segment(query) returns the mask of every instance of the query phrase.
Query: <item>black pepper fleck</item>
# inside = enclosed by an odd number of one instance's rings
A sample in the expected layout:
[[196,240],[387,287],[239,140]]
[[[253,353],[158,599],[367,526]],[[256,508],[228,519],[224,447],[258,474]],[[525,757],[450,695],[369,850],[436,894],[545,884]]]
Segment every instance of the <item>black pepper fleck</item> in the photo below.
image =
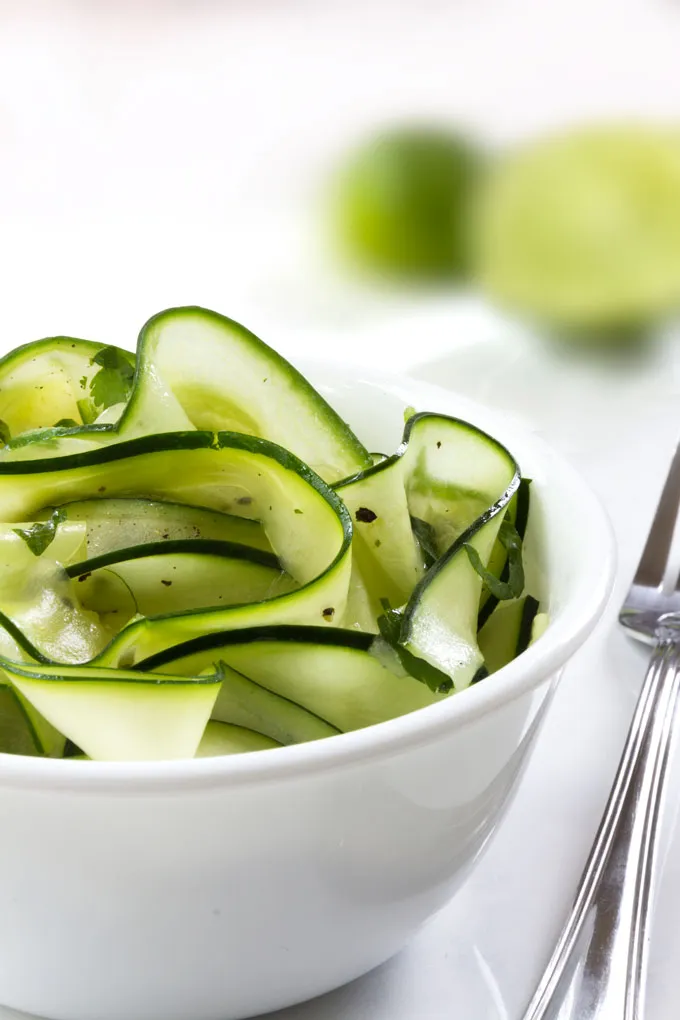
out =
[[82,582],[86,580],[91,576],[91,572],[86,572],[78,577],[78,582]]
[[170,580],[168,580],[162,579],[161,582],[164,586],[171,586],[173,582]]
[[370,509],[365,507],[361,507],[356,510],[355,516],[357,521],[365,523],[372,523],[377,519],[378,515]]
[[253,501],[251,496],[245,496],[236,498],[236,503],[240,505],[250,505]]
[[335,610],[332,606],[322,611],[322,615],[325,619],[330,620],[334,616]]
[[442,443],[440,442],[442,441],[437,441],[436,445],[438,449],[441,448]]

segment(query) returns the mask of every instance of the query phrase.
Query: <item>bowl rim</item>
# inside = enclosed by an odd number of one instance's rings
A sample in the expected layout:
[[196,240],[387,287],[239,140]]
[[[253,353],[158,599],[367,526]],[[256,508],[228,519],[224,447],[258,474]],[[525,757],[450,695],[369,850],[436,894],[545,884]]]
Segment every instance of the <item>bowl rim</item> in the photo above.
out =
[[614,533],[605,508],[575,468],[543,440],[515,423],[512,416],[451,390],[404,375],[377,372],[328,360],[299,359],[298,366],[322,388],[324,378],[349,384],[366,383],[384,389],[409,390],[412,399],[419,392],[441,397],[443,404],[461,403],[474,422],[480,414],[482,428],[490,417],[503,443],[505,432],[521,437],[521,445],[532,450],[531,456],[557,467],[565,488],[575,494],[588,524],[588,542],[600,555],[582,560],[583,576],[580,585],[585,594],[578,606],[570,604],[567,612],[558,615],[537,642],[495,675],[502,682],[484,683],[466,689],[449,698],[394,719],[326,739],[248,754],[169,761],[131,762],[96,762],[13,755],[0,752],[0,786],[99,793],[222,788],[259,784],[277,783],[302,776],[355,766],[377,759],[387,759],[458,729],[529,692],[559,672],[592,631],[602,615],[612,589],[616,565]]

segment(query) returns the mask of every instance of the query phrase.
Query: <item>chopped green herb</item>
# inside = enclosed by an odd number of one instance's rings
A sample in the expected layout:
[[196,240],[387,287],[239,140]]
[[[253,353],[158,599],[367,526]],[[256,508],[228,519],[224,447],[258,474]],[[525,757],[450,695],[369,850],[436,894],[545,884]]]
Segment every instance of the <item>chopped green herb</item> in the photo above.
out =
[[88,376],[84,375],[80,378],[79,382],[81,389],[85,389],[87,385],[87,377]]
[[469,543],[464,546],[472,566],[492,595],[499,600],[506,600],[518,598],[522,595],[525,583],[522,556],[522,539],[513,524],[505,519],[500,528],[498,538],[507,553],[507,580],[502,581],[485,568],[476,550]]
[[9,427],[4,421],[0,419],[0,441],[2,445],[8,444],[11,440],[11,435]]
[[422,519],[412,516],[411,521],[412,529],[422,552],[426,569],[428,569],[438,558],[438,552],[436,544],[436,535],[433,526],[428,522]]
[[415,408],[413,406],[409,406],[405,408],[403,417],[405,423],[417,413]]
[[93,377],[90,384],[90,394],[95,404],[100,408],[105,409],[115,404],[125,402],[131,391],[134,374],[134,368],[120,350],[114,347],[104,347],[91,359],[91,363],[101,366],[99,370]]
[[57,428],[64,427],[77,427],[79,423],[71,418],[63,418],[57,421],[53,427]]
[[305,512],[298,508],[295,508],[294,511],[295,514],[300,515],[304,513]]
[[40,556],[49,546],[55,538],[58,526],[66,519],[66,512],[63,508],[55,509],[48,521],[36,523],[27,529],[13,529],[14,533],[18,535],[26,543],[33,555]]

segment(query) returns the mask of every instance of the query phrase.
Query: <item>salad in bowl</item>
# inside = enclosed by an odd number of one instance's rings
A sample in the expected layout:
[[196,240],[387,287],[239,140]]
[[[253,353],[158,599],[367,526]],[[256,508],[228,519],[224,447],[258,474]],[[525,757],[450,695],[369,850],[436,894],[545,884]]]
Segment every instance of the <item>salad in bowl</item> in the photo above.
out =
[[316,388],[284,358],[235,321],[197,306],[159,312],[141,329],[136,353],[64,336],[17,347],[0,362],[0,676],[0,753],[109,761],[170,760],[268,750],[354,731],[440,702],[473,685],[495,683],[493,674],[523,653],[548,627],[539,572],[522,549],[532,508],[531,483],[510,450],[476,425],[432,407],[402,407],[392,431],[404,430],[397,450],[370,450]]
[[157,315],[142,329],[137,354],[65,337],[28,344],[0,361],[0,558],[0,1004],[54,1020],[240,1020],[311,998],[358,977],[394,954],[449,900],[492,837],[517,789],[563,667],[601,616],[613,575],[613,542],[605,514],[576,471],[556,453],[494,409],[435,386],[333,363],[305,363],[304,376],[241,326],[212,312],[186,307]]

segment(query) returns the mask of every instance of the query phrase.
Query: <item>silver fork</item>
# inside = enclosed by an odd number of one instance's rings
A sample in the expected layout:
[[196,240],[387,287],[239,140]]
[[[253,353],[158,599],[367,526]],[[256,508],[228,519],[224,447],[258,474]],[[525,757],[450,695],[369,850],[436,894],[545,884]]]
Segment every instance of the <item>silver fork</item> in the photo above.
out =
[[652,898],[657,867],[660,821],[680,678],[680,585],[667,592],[664,587],[680,500],[680,444],[674,457],[635,578],[618,617],[621,624],[635,637],[654,645],[651,661],[642,687],[615,780],[569,916],[542,979],[524,1015],[524,1020],[633,1020],[643,1019]]

